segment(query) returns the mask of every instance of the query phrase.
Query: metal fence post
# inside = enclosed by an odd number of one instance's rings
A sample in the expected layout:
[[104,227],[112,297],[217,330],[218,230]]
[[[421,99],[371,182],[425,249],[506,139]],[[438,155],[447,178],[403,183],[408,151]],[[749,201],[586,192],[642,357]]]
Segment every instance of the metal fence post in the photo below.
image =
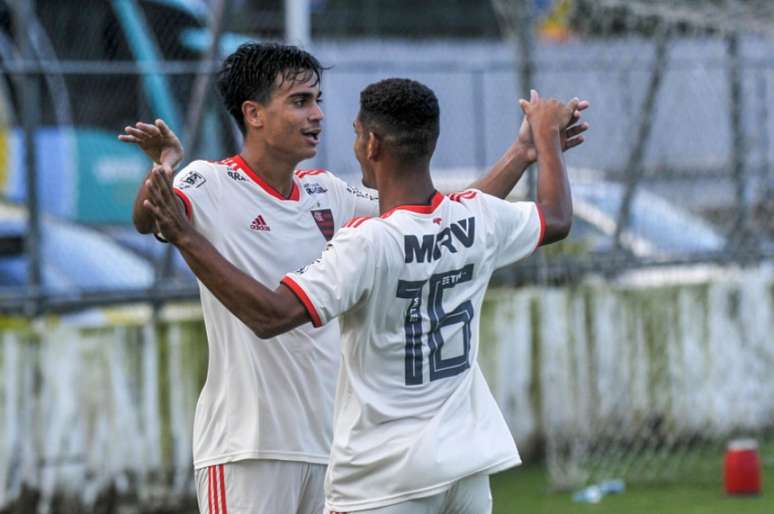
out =
[[34,66],[35,60],[29,37],[32,32],[28,26],[32,19],[34,0],[16,0],[13,5],[13,17],[15,38],[23,63],[20,84],[21,121],[23,126],[24,140],[24,161],[26,169],[27,229],[25,236],[25,253],[27,261],[27,274],[28,300],[25,310],[27,315],[33,316],[39,314],[42,305],[41,288],[41,261],[40,218],[38,196],[37,163],[36,154],[36,134],[40,118],[39,112],[40,98],[38,75]]

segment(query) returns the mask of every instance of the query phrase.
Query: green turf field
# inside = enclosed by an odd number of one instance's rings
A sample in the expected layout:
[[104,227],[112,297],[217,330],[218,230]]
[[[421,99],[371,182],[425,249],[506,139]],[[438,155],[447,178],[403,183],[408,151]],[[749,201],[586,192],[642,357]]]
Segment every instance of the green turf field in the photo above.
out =
[[493,514],[686,514],[774,514],[774,466],[767,466],[763,472],[763,495],[755,497],[727,497],[723,491],[721,471],[718,467],[718,477],[716,483],[672,483],[664,485],[628,485],[624,494],[605,496],[599,504],[574,503],[570,492],[549,493],[546,472],[541,466],[527,466],[501,473],[492,477],[491,483],[494,500]]

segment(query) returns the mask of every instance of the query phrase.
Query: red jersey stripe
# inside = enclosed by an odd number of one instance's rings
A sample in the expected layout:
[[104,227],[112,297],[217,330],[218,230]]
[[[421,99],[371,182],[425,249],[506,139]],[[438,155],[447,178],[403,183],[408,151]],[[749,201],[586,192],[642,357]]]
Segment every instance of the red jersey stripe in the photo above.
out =
[[281,282],[293,292],[302,303],[307,311],[307,312],[314,327],[319,327],[323,325],[314,305],[311,301],[306,293],[293,279],[288,276],[282,278]]
[[343,227],[348,227],[346,228],[352,227],[352,228],[356,227],[363,222],[368,219],[370,218],[366,216],[357,216],[359,217],[354,217],[344,224]]
[[540,229],[539,233],[538,242],[536,246],[536,249],[542,245],[545,234],[545,222],[543,209],[540,205],[536,203],[535,205],[537,209],[540,222]]
[[311,169],[309,170],[296,170],[296,175],[298,178],[302,178],[306,176],[310,176],[322,174],[327,172],[327,170],[323,169]]

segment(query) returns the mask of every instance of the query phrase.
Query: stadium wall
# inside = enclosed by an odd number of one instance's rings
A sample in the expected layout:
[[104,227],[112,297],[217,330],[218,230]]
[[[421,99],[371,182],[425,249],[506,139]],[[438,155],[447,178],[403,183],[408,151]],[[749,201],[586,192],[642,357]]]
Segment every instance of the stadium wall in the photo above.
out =
[[[479,359],[524,455],[533,460],[545,442],[582,439],[592,442],[610,434],[634,441],[645,436],[722,438],[731,433],[758,431],[774,425],[774,377],[769,371],[774,363],[774,347],[769,343],[774,327],[774,274],[769,266],[755,269],[714,269],[635,272],[614,283],[589,281],[581,286],[561,288],[491,288],[481,316],[482,349]],[[146,512],[192,505],[191,428],[198,391],[206,373],[207,352],[199,307],[171,306],[156,314],[144,307],[94,310],[66,317],[41,319],[31,323],[18,319],[3,319],[0,348],[0,511],[19,507],[20,503],[34,501],[38,512],[69,512],[61,505],[79,505],[89,511],[103,502],[139,507]]]

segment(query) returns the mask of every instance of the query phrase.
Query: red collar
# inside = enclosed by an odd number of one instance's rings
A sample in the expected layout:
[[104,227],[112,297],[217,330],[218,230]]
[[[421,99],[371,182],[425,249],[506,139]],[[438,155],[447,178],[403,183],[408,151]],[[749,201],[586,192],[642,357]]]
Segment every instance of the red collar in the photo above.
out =
[[399,210],[406,210],[417,213],[424,214],[428,214],[433,213],[445,197],[436,191],[432,197],[431,196],[430,204],[418,205],[409,204],[397,206],[384,213],[379,217],[386,218],[396,211]]
[[274,197],[284,201],[298,201],[300,197],[300,192],[295,180],[292,180],[292,188],[289,197],[284,196],[272,186],[269,184],[253,171],[240,155],[237,155],[229,159],[234,165],[237,168],[249,177],[269,194]]

